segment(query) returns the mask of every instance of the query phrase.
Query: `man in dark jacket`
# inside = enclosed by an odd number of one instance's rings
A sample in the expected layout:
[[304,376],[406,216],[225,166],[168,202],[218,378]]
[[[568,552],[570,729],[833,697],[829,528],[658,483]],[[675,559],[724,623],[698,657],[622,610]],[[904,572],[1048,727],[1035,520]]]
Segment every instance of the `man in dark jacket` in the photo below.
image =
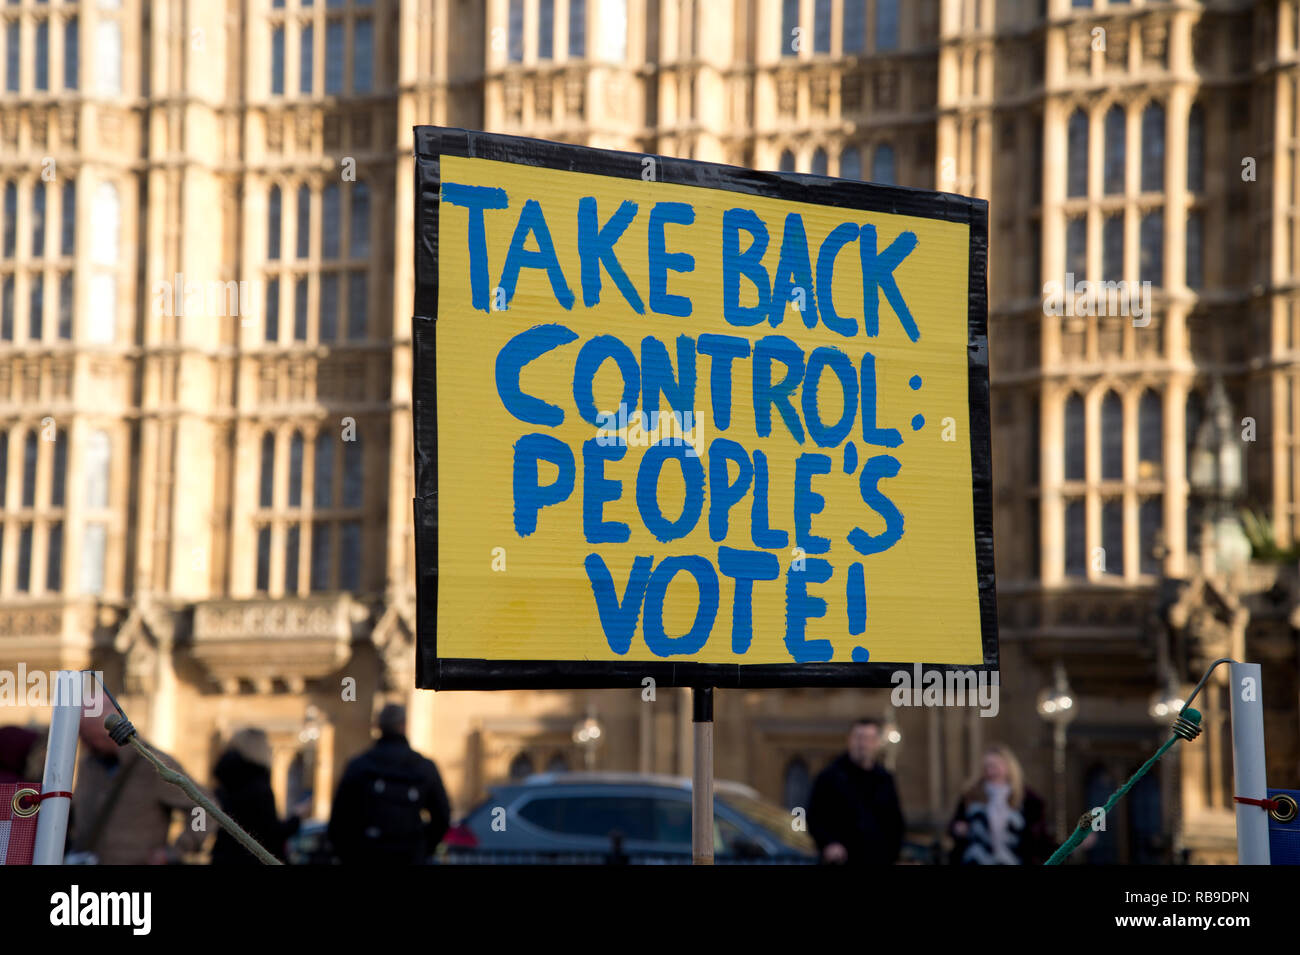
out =
[[881,727],[877,719],[858,720],[850,731],[847,750],[818,775],[813,786],[808,809],[809,830],[818,846],[823,862],[837,864],[894,864],[901,850],[904,822],[893,776],[876,761],[881,744]]
[[335,795],[328,832],[334,850],[344,864],[390,865],[422,864],[426,862],[450,826],[450,805],[436,765],[411,749],[406,737],[406,708],[390,704],[381,710],[377,723],[381,736],[373,747],[348,763]]

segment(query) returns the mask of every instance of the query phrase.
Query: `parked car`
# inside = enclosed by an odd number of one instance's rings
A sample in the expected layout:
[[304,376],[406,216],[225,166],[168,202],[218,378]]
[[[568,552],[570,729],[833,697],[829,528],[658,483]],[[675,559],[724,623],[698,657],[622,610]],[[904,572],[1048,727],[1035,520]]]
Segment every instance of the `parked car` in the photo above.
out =
[[[607,772],[541,773],[490,789],[489,797],[448,832],[438,859],[446,863],[506,862],[511,863],[687,862],[691,856],[691,779],[683,777]],[[793,814],[764,800],[751,787],[722,780],[714,783],[714,861],[807,864],[817,861],[814,844],[805,831],[796,830]]]

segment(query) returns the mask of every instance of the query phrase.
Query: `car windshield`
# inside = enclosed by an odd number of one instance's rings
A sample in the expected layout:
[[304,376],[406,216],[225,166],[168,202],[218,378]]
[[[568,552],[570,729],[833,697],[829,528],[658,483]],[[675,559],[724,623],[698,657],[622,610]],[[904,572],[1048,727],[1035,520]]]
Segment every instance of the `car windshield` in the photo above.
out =
[[815,852],[815,845],[807,832],[796,831],[791,824],[792,818],[791,813],[772,804],[751,797],[730,793],[720,794],[719,799],[761,827],[785,846],[798,851],[811,853]]

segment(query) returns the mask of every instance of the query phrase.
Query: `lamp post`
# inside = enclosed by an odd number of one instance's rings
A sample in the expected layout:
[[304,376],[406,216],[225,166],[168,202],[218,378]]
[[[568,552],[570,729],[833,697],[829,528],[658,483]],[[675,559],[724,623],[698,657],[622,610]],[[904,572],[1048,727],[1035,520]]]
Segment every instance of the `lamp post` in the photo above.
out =
[[579,747],[583,755],[584,767],[588,772],[594,769],[596,752],[603,740],[603,726],[596,717],[593,707],[589,707],[585,718],[575,724],[572,734],[573,740]]
[[1069,686],[1063,663],[1058,660],[1055,665],[1053,686],[1040,691],[1037,702],[1037,710],[1040,717],[1052,725],[1053,731],[1055,824],[1057,841],[1064,841],[1067,836],[1065,805],[1066,733],[1068,725],[1078,714],[1073,692]]

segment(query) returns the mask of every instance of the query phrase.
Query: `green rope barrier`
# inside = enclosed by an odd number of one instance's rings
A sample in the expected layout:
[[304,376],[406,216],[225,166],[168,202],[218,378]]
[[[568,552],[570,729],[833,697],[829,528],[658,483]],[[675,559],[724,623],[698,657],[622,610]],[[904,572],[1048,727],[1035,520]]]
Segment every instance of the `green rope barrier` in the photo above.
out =
[[[1201,713],[1195,709],[1185,706],[1174,726],[1173,735],[1118,789],[1113,793],[1102,808],[1103,814],[1108,814],[1114,806],[1162,757],[1178,740],[1193,740],[1200,731]],[[1054,852],[1044,865],[1059,865],[1083,842],[1091,830],[1094,818],[1093,811],[1083,814],[1071,836]]]

